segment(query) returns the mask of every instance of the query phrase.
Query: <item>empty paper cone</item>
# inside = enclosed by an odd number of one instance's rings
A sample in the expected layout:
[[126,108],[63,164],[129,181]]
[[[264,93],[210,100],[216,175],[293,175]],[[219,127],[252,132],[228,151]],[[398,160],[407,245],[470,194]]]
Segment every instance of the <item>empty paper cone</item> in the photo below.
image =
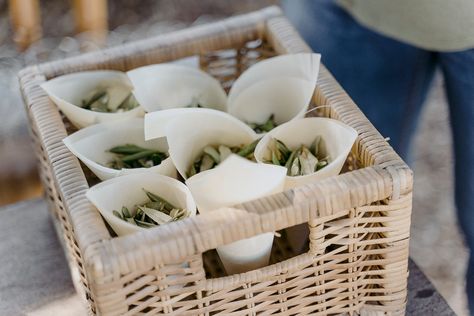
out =
[[98,88],[109,88],[110,93],[109,108],[115,108],[129,95],[132,89],[131,83],[127,76],[123,73],[118,71],[105,70],[93,71],[79,72],[61,76],[50,80],[40,85],[47,93],[52,100],[76,128],[81,128],[98,123],[122,120],[127,118],[143,116],[144,112],[140,106],[124,112],[111,113],[103,112],[98,112],[81,108],[82,102],[92,92]]
[[190,212],[190,216],[195,216],[196,212],[196,205],[188,188],[182,183],[175,179],[154,173],[144,173],[140,174],[131,174],[117,178],[108,180],[94,186],[87,191],[86,196],[96,207],[107,222],[112,228],[118,236],[122,236],[146,229],[127,222],[113,215],[114,210],[120,212],[123,205],[130,210],[136,205],[140,205],[149,201],[144,191],[145,190],[155,194],[163,198],[178,208],[183,208]]
[[[229,206],[277,193],[283,190],[286,171],[284,167],[265,164],[258,164],[232,154],[230,157],[213,169],[198,174],[188,179],[186,183],[193,195],[200,213],[205,213],[215,211],[221,207]],[[245,239],[226,245],[218,247],[217,250],[228,274],[240,273],[261,267],[268,264],[273,238],[273,233],[266,233],[251,238]]]
[[169,156],[158,165],[148,168],[143,168],[123,169],[119,170],[108,167],[108,164],[114,159],[114,154],[107,151],[116,146],[128,144],[133,144],[144,148],[155,149],[166,153],[169,149],[165,138],[159,138],[145,142],[144,135],[143,119],[139,118],[134,118],[129,120],[99,124],[87,127],[74,133],[63,140],[64,143],[73,154],[77,157],[96,175],[102,180],[105,180],[122,175],[132,173],[142,173],[146,171],[153,172],[172,177],[177,177],[176,170]]
[[174,64],[155,64],[131,70],[127,74],[133,84],[135,97],[147,112],[151,112],[159,110],[192,106],[198,106],[226,111],[226,95],[219,82],[208,74],[200,70],[191,67]]
[[247,145],[252,142],[257,138],[257,134],[244,123],[226,113],[213,110],[198,111],[181,115],[170,121],[166,128],[166,135],[169,147],[169,154],[176,168],[183,178],[187,179],[187,173],[194,161],[207,145],[217,145],[222,144],[230,147]]

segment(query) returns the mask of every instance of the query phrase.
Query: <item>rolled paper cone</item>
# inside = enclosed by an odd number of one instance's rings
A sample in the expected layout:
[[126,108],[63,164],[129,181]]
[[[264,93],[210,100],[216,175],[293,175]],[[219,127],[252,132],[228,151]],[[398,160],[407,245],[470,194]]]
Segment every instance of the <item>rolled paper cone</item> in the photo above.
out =
[[164,152],[168,152],[168,145],[165,138],[159,138],[145,142],[144,135],[143,124],[144,120],[140,118],[133,118],[129,120],[98,124],[90,126],[78,131],[67,137],[63,141],[70,151],[77,157],[101,180],[105,180],[126,174],[135,173],[152,172],[176,178],[177,173],[170,157],[166,158],[159,165],[148,168],[141,168],[123,169],[119,170],[108,167],[108,163],[116,156],[108,150],[116,146],[128,144],[134,144],[141,147],[158,150]]
[[274,119],[277,125],[280,125],[291,120],[304,117],[310,103],[315,88],[315,84],[307,80],[296,78],[286,78],[280,77],[261,81],[241,92],[233,101],[231,106],[229,106],[229,113],[243,121],[249,123],[257,123],[261,124],[268,120],[271,115],[274,115]]
[[[258,144],[255,150],[255,157],[258,162],[262,163],[269,160],[270,154],[268,147],[271,138],[275,138],[281,141],[289,148],[293,150],[303,144],[309,148],[316,136],[320,135],[324,143],[325,154],[330,156],[329,164],[322,169],[309,175],[299,176],[286,176],[285,185],[285,191],[295,187],[327,178],[339,174],[350,151],[357,137],[357,132],[351,127],[337,120],[326,118],[313,117],[295,120],[286,123],[277,127],[265,135]],[[306,224],[289,228],[287,232],[289,241],[292,247],[296,251],[300,251],[303,247],[309,231]]]
[[198,69],[186,66],[175,64],[155,64],[134,69],[126,72],[134,87],[134,94],[139,103],[144,107],[147,112],[151,112],[165,109],[187,107],[196,102],[203,107],[226,111],[226,96],[225,92],[218,81],[206,73]]
[[[186,180],[186,184],[190,190],[201,214],[215,211],[219,208],[244,202],[283,191],[286,168],[267,164],[257,164],[236,155],[232,155],[215,168],[198,174]],[[273,239],[273,233],[266,233],[249,238],[216,248],[228,274],[241,273],[267,265],[271,251]]]
[[116,87],[111,89],[109,107],[114,108],[120,104],[129,94],[132,90],[132,84],[126,75],[120,71],[104,70],[79,72],[57,77],[46,82],[41,85],[52,100],[70,121],[75,126],[79,129],[93,124],[121,120],[134,117],[142,117],[144,113],[143,109],[139,106],[131,110],[117,113],[110,113],[98,112],[86,109],[80,107],[82,100],[88,96],[93,91],[99,87]]
[[210,115],[222,117],[223,120],[231,119],[233,121],[237,121],[228,114],[224,112],[212,109],[204,108],[176,108],[174,109],[169,109],[147,113],[145,115],[145,139],[147,140],[166,136],[166,129],[169,124],[172,124],[173,120],[182,116],[190,114],[192,115],[201,113],[209,113]]
[[275,138],[281,141],[290,149],[295,149],[302,145],[310,147],[316,136],[320,135],[324,143],[325,151],[325,155],[330,157],[328,165],[320,170],[308,175],[298,176],[286,176],[285,189],[289,189],[339,174],[350,151],[357,137],[357,132],[351,127],[337,120],[328,118],[314,117],[310,117],[291,121],[277,127],[265,135],[258,144],[255,150],[255,157],[257,161],[263,163],[270,160],[270,151],[268,147],[271,138]]
[[309,83],[313,85],[313,91],[318,77],[321,55],[312,53],[300,53],[298,54],[293,54],[281,55],[258,62],[243,72],[233,85],[229,93],[228,100],[228,109],[232,108],[236,104],[234,100],[240,93],[259,82],[274,78],[295,78],[308,81]]
[[217,145],[222,144],[230,147],[247,145],[257,139],[258,135],[248,126],[234,117],[226,113],[213,110],[197,111],[184,114],[178,116],[167,124],[165,132],[169,147],[169,153],[174,165],[183,178],[187,180],[187,171],[195,160],[202,152],[207,145]]
[[190,212],[190,216],[196,216],[196,205],[188,188],[182,183],[175,179],[154,173],[144,173],[140,174],[131,174],[121,177],[108,180],[94,186],[86,192],[86,196],[96,207],[107,222],[119,237],[147,229],[129,223],[113,215],[113,210],[120,212],[123,205],[130,210],[136,205],[144,204],[149,201],[144,191],[144,189],[163,198],[175,206],[180,208],[184,208]]

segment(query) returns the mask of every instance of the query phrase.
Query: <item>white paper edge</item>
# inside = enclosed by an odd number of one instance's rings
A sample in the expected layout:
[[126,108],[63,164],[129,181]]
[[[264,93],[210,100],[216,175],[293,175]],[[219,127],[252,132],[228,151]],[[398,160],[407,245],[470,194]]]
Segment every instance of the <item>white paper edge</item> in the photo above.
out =
[[[169,154],[176,168],[183,178],[187,179],[186,173],[189,165],[185,166],[181,163],[183,159],[176,151],[178,142],[185,142],[189,141],[179,137],[175,137],[175,134],[184,129],[189,128],[190,124],[196,124],[199,128],[192,131],[194,133],[193,136],[200,133],[205,133],[207,129],[213,129],[212,120],[215,120],[215,123],[221,125],[227,122],[227,131],[239,131],[239,134],[244,135],[248,140],[243,141],[248,144],[258,138],[258,135],[248,126],[243,122],[232,116],[224,112],[209,109],[205,111],[196,111],[180,115],[168,124],[165,132],[168,142],[169,150]],[[205,123],[201,122],[204,120],[208,122]],[[216,135],[217,139],[219,136],[217,133]]]
[[[357,131],[350,126],[340,121],[334,119],[321,117],[307,117],[300,120],[312,120],[316,122],[319,120],[329,122],[329,124],[336,124],[343,128],[348,134],[349,139],[348,141],[351,145],[346,148],[347,153],[342,153],[335,158],[332,159],[329,164],[337,164],[345,161],[358,135]],[[296,176],[286,176],[285,190],[313,181],[320,180],[329,176],[324,176],[326,168],[320,170],[308,175]],[[256,162],[263,163],[263,157],[266,144],[268,143],[268,139],[278,132],[285,129],[287,124],[295,124],[296,119],[285,124],[280,125],[265,135],[259,143],[258,143],[254,153],[255,153]]]
[[[113,129],[117,129],[126,128],[127,125],[134,124],[143,124],[143,119],[139,118],[131,118],[130,120],[103,123],[89,126],[70,135],[63,139],[63,142],[67,148],[91,170],[101,181],[109,180],[119,176],[137,173],[151,172],[174,178],[177,178],[177,172],[172,161],[170,155],[158,165],[148,168],[138,168],[128,169],[124,168],[119,170],[104,166],[90,159],[84,155],[75,148],[75,143],[92,135],[96,135],[99,133]],[[109,174],[111,176],[106,178],[96,173],[98,171],[105,174]]]
[[234,82],[228,95],[228,108],[231,108],[236,97],[243,91],[258,82],[267,79],[280,76],[291,77],[307,80],[316,84],[318,76],[321,56],[320,54],[310,53],[299,53],[297,54],[290,54],[280,55],[260,61],[250,67],[240,75],[238,79]]
[[227,109],[226,103],[227,101],[227,96],[219,81],[207,73],[198,68],[196,68],[176,63],[163,63],[161,64],[153,64],[140,67],[131,70],[126,73],[133,87],[133,93],[138,101],[142,100],[141,105],[147,112],[152,112],[165,109],[156,104],[145,104],[148,102],[143,102],[141,94],[138,90],[142,88],[139,87],[142,76],[149,76],[156,72],[173,72],[177,73],[181,72],[183,76],[187,76],[198,77],[203,80],[208,80],[212,85],[212,89],[218,98],[222,98],[223,104],[217,106],[213,109],[224,111]]
[[169,109],[147,113],[145,115],[144,127],[145,135],[145,140],[149,140],[166,136],[167,132],[166,131],[167,126],[171,124],[176,119],[178,119],[184,115],[192,115],[196,113],[208,113],[211,115],[215,115],[220,116],[224,119],[234,119],[246,125],[246,124],[242,122],[233,116],[229,115],[228,113],[213,109],[205,108],[176,108],[172,109]]
[[[176,179],[155,173],[144,173],[140,174],[131,174],[124,176],[110,179],[97,184],[90,188],[86,192],[86,197],[96,208],[108,223],[112,219],[114,225],[124,227],[125,230],[143,231],[148,229],[131,224],[116,217],[110,212],[109,216],[104,215],[104,210],[99,209],[96,205],[99,204],[95,194],[98,191],[107,186],[122,183],[127,183],[131,179],[138,178],[141,180],[148,178],[154,178],[160,181],[165,181],[170,183],[185,194],[186,198],[185,205],[186,203],[186,208],[190,213],[189,217],[196,216],[197,208],[191,193],[186,185]],[[153,191],[152,193],[159,195],[161,194],[157,191]],[[122,236],[118,232],[116,232],[118,236]]]
[[304,117],[307,111],[316,87],[316,83],[298,78],[276,77],[270,79],[262,80],[247,88],[234,98],[233,104],[229,108],[229,113],[238,118],[244,121],[247,120],[243,117],[250,113],[254,113],[253,116],[258,118],[250,123],[264,123],[264,121],[258,119],[263,108],[259,106],[260,102],[251,103],[248,101],[240,101],[243,99],[257,100],[257,97],[260,92],[271,89],[272,85],[279,84],[283,81],[290,81],[293,85],[297,82],[303,91],[285,91],[285,94],[293,92],[294,94],[303,95],[303,100],[299,105],[300,110],[291,117],[287,118],[283,121],[278,118],[278,111],[273,111],[272,113],[265,113],[265,120],[272,114],[277,115],[276,123],[280,125],[292,120]]
[[144,112],[143,108],[140,106],[128,111],[119,113],[105,113],[84,109],[65,100],[55,94],[52,87],[59,82],[72,78],[77,77],[78,80],[88,80],[81,78],[96,75],[103,75],[118,76],[120,80],[132,90],[133,88],[132,84],[124,72],[109,70],[97,70],[95,71],[87,71],[72,73],[57,77],[49,80],[41,84],[40,86],[48,95],[56,105],[64,114],[69,119],[73,125],[80,129],[93,124],[126,119],[126,118],[143,116]]

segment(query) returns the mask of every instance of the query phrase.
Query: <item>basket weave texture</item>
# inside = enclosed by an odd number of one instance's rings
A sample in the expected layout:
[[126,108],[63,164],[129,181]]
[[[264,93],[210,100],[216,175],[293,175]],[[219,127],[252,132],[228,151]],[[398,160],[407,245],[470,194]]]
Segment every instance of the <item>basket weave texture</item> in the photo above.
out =
[[[91,174],[63,144],[62,139],[75,130],[39,86],[46,80],[68,73],[96,69],[112,69],[125,71],[144,65],[165,62],[193,55],[200,56],[201,68],[216,77],[227,90],[241,72],[257,61],[279,54],[310,52],[309,48],[275,6],[259,11],[105,50],[67,59],[29,67],[20,72],[20,82],[46,195],[72,269],[76,270],[91,314],[110,315],[305,315],[359,314],[372,315],[405,315],[408,266],[408,249],[412,194],[412,172],[377,131],[325,68],[321,68],[312,106],[329,105],[311,114],[335,118],[355,128],[359,134],[342,174],[319,182],[215,212],[211,216],[201,215],[124,237],[113,237],[98,212],[85,197],[85,192],[96,180]],[[214,249],[218,246],[271,231],[282,231],[282,238],[275,238],[270,266],[241,274],[225,276]],[[285,229],[300,224],[309,227],[308,247],[304,253],[295,255],[287,245]],[[234,209],[245,209],[248,213],[245,217]]]

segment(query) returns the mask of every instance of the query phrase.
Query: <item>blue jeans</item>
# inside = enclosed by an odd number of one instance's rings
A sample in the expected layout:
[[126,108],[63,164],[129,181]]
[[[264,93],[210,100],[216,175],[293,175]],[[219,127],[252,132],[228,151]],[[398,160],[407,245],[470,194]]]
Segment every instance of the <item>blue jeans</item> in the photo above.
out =
[[455,198],[458,220],[471,253],[467,274],[467,291],[470,308],[474,316],[474,224],[474,49],[449,53],[429,51],[418,48],[381,35],[359,24],[333,1],[327,0],[287,0],[282,3],[286,14],[315,52],[322,53],[322,61],[375,126],[384,136],[390,137],[392,146],[404,159],[410,161],[409,151],[423,102],[426,97],[436,69],[440,68],[444,77],[449,106],[450,119],[453,136],[455,163]]

